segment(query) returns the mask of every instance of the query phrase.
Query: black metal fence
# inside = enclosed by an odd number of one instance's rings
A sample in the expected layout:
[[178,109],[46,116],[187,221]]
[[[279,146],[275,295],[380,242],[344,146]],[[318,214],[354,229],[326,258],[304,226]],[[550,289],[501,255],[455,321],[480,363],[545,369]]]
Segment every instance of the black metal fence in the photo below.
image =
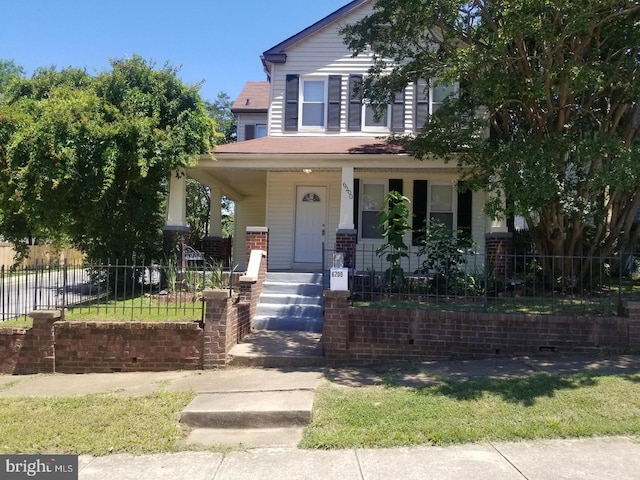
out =
[[213,262],[189,262],[183,265],[169,263],[144,265],[115,262],[55,264],[36,262],[36,267],[11,269],[0,265],[0,320],[3,321],[26,315],[31,311],[45,309],[64,309],[67,316],[81,320],[200,320],[203,315],[204,304],[201,300],[201,292],[206,288],[233,288],[233,275],[220,264]]
[[[405,301],[418,308],[445,308],[483,311],[586,315],[617,314],[621,301],[626,298],[640,298],[640,256],[621,253],[605,257],[556,257],[531,254],[509,255],[490,255],[468,248],[426,250],[412,247],[404,253],[390,250],[379,252],[375,245],[358,245],[356,249],[356,269],[349,270],[349,288],[353,302],[398,304]],[[325,250],[324,265],[327,270],[335,264],[336,252],[330,248]]]

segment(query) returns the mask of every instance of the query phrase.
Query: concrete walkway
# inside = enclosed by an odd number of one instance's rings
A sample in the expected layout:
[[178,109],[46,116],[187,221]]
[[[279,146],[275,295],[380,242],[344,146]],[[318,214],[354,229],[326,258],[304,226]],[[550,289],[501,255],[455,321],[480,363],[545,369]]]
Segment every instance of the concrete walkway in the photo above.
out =
[[[142,456],[114,455],[103,457],[80,456],[79,479],[161,480],[166,479],[210,480],[229,479],[363,479],[456,479],[640,479],[640,444],[638,438],[613,437],[575,440],[558,440],[512,443],[491,442],[447,447],[428,447],[381,449],[355,449],[328,451],[304,450],[293,447],[254,448],[226,453],[196,452]],[[448,361],[428,362],[406,369],[390,366],[386,368],[278,369],[234,368],[212,371],[196,371],[63,375],[0,376],[0,396],[65,396],[107,392],[127,396],[146,395],[159,390],[191,390],[201,394],[223,393],[312,391],[324,381],[355,388],[364,385],[383,384],[391,379],[394,384],[421,386],[432,384],[442,377],[459,379],[521,377],[543,372],[562,374],[585,372],[604,374],[634,374],[640,372],[640,356],[618,356],[614,357],[580,357],[500,358],[472,361]]]
[[557,440],[517,443],[485,443],[446,447],[427,447],[384,449],[356,449],[329,451],[303,450],[293,448],[259,449],[224,454],[201,452],[187,452],[174,454],[141,456],[117,455],[95,458],[82,456],[79,463],[81,480],[103,480],[107,479],[130,480],[226,480],[239,479],[292,480],[296,479],[315,480],[426,480],[561,480],[637,480],[640,476],[640,445],[632,439],[621,437],[581,440]]

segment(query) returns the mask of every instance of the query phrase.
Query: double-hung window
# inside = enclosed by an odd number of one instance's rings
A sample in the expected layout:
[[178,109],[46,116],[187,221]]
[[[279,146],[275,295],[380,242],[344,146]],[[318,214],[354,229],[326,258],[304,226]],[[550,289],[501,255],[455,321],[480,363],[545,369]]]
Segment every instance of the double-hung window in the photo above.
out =
[[363,99],[361,90],[363,79],[363,75],[350,75],[349,79],[348,128],[349,131],[382,132],[396,131],[400,132],[404,131],[405,99],[404,92],[399,92],[395,95],[393,100],[390,105],[384,105],[377,108],[373,107],[368,99]]
[[458,91],[458,84],[447,85],[441,84],[434,80],[428,81],[424,79],[419,79],[415,84],[415,129],[418,131],[422,129],[424,125],[428,122],[430,118],[444,103],[447,98],[452,95],[456,95]]
[[453,232],[455,228],[454,221],[454,213],[456,206],[456,190],[452,184],[447,184],[429,183],[429,199],[428,203],[429,209],[429,218],[445,225],[449,230]]
[[377,240],[382,239],[383,228],[380,225],[380,212],[384,210],[386,206],[384,201],[387,187],[384,181],[374,182],[376,181],[363,181],[360,188],[360,213],[361,217],[359,222],[361,239]]
[[323,79],[307,78],[302,78],[301,99],[302,110],[301,123],[301,127],[318,128],[324,128],[325,124],[326,105],[326,83]]

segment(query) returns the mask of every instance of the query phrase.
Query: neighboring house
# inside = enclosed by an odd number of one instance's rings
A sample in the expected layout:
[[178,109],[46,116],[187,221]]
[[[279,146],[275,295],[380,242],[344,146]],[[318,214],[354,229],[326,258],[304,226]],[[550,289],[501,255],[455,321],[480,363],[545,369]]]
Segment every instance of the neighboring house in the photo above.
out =
[[[458,192],[459,171],[456,166],[438,159],[418,161],[398,147],[386,144],[383,138],[393,133],[409,134],[418,131],[451,90],[417,82],[398,95],[381,118],[376,118],[366,102],[352,94],[354,86],[365,76],[371,60],[363,54],[354,58],[338,32],[343,26],[361,19],[372,11],[373,0],[356,0],[263,53],[262,61],[267,77],[265,82],[248,82],[232,108],[238,119],[238,142],[217,147],[214,152],[201,158],[198,165],[187,170],[187,175],[211,187],[213,199],[223,194],[235,202],[234,262],[245,268],[244,233],[248,226],[263,226],[269,229],[269,270],[319,269],[323,261],[322,245],[346,251],[348,263],[364,270],[366,260],[354,258],[355,245],[380,245],[382,241],[376,212],[385,207],[383,200],[388,191],[397,190],[409,198],[414,228],[421,228],[427,218],[437,217],[451,227],[466,230],[483,250],[488,234],[507,232],[506,223],[493,221],[484,214],[485,193]],[[168,230],[184,228],[183,179],[172,178],[167,224]],[[212,212],[212,236],[219,235],[217,212]],[[413,243],[410,232],[406,243]]]

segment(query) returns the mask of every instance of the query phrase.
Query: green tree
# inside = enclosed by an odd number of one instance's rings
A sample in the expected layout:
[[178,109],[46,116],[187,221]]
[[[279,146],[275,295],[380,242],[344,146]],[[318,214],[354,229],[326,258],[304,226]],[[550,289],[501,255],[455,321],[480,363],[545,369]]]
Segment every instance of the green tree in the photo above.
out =
[[4,60],[0,59],[0,103],[3,97],[3,93],[8,87],[11,81],[19,79],[23,77],[25,73],[23,68],[17,65],[11,60]]
[[79,69],[40,69],[31,78],[12,83],[0,108],[0,230],[24,254],[27,235],[51,239],[66,236],[73,245],[95,259],[117,258],[131,260],[136,256],[151,259],[160,256],[164,201],[170,172],[194,163],[201,154],[209,151],[215,141],[214,122],[207,114],[197,89],[180,82],[175,69],[167,65],[159,68],[137,56],[126,60],[112,60],[110,70],[93,77]]
[[460,82],[460,93],[449,98],[415,138],[400,138],[415,157],[426,160],[436,155],[457,162],[472,187],[489,191],[488,213],[494,216],[519,215],[525,217],[539,252],[554,255],[606,255],[635,244],[640,233],[632,227],[640,201],[640,7],[639,1],[589,0],[582,2],[567,0],[487,0],[426,2],[422,0],[377,0],[373,14],[344,29],[345,41],[355,54],[371,52],[375,63],[363,87],[365,96],[380,105],[387,105],[395,93],[419,79],[436,79],[445,86]]
[[212,102],[206,102],[205,105],[208,113],[216,122],[218,131],[224,136],[224,139],[218,143],[231,143],[236,141],[237,135],[237,121],[236,116],[230,111],[233,104],[233,102],[226,92],[219,92],[216,99]]

